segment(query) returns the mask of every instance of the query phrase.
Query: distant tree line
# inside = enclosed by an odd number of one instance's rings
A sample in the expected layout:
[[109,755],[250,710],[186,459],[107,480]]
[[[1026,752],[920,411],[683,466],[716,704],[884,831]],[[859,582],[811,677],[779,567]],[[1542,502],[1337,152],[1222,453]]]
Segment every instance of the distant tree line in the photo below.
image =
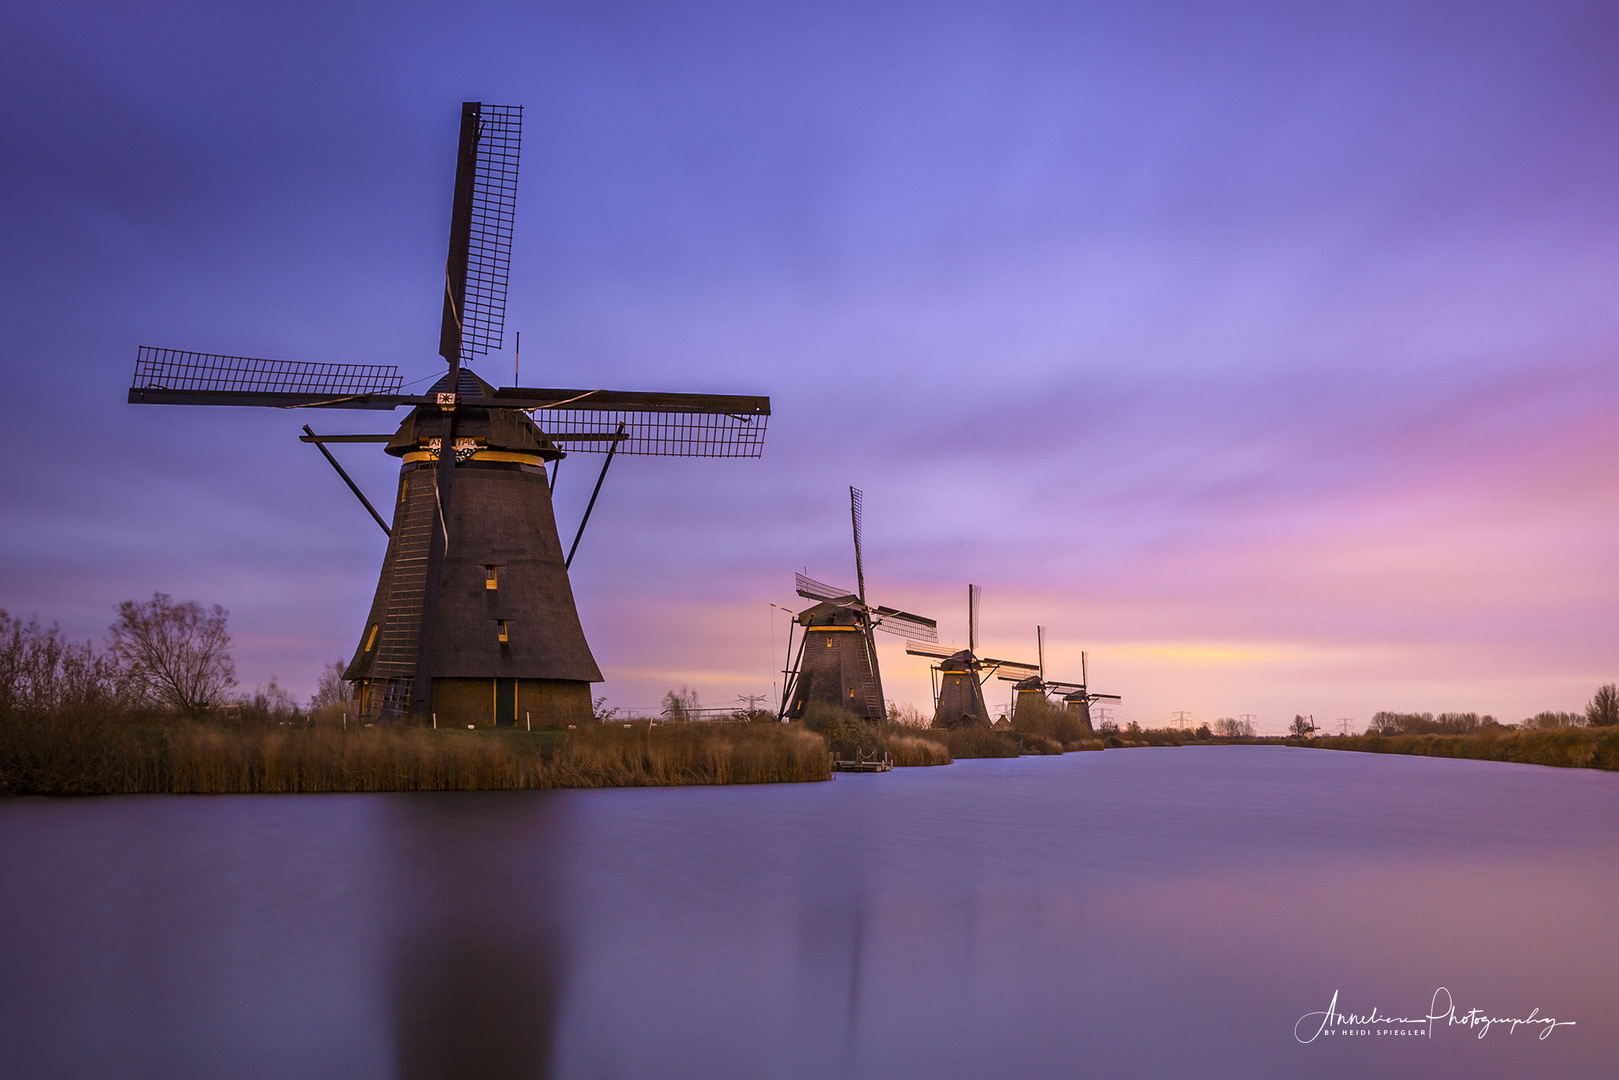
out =
[[1429,713],[1403,713],[1387,711],[1375,713],[1366,733],[1384,735],[1419,734],[1469,734],[1491,729],[1517,728],[1521,730],[1544,730],[1582,726],[1601,727],[1619,725],[1619,687],[1611,683],[1599,687],[1583,712],[1543,711],[1514,725],[1501,724],[1495,717],[1471,712]]

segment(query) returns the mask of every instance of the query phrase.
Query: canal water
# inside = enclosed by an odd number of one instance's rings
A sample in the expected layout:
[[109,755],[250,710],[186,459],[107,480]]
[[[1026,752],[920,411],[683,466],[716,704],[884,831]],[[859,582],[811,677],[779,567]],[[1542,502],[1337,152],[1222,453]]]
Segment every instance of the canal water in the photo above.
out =
[[786,786],[437,795],[110,798],[0,801],[0,1075],[7,1077],[930,1077],[1614,1077],[1619,1063],[1619,774],[1264,746],[1126,750],[958,764]]

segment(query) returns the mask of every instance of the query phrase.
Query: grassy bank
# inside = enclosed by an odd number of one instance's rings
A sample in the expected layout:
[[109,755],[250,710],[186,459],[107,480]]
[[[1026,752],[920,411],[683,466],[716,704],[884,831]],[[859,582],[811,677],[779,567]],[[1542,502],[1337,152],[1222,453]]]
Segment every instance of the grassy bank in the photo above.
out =
[[1289,739],[1288,744],[1325,749],[1484,760],[1619,771],[1619,727],[1567,727],[1545,730],[1519,730],[1500,728],[1467,734],[1439,734],[1335,736],[1305,740]]
[[81,718],[0,718],[0,793],[69,795],[149,793],[212,794],[490,790],[790,782],[829,779],[826,740],[796,725],[592,725],[575,730],[523,731],[269,727],[230,727],[150,718],[136,723]]
[[823,736],[839,758],[852,758],[858,753],[868,758],[888,752],[896,766],[946,765],[957,759],[986,758],[1014,758],[1025,754],[1055,755],[1073,751],[1103,749],[1103,744],[1082,722],[1058,709],[1025,709],[1015,726],[991,729],[973,726],[940,730],[906,722],[869,723],[841,710],[813,702],[805,709],[803,724]]

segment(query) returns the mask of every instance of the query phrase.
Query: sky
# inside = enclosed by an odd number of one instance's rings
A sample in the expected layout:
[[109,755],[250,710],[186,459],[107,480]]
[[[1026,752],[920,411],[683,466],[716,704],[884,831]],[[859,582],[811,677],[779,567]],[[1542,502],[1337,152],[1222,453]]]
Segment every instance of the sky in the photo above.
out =
[[[293,360],[398,364],[408,381],[436,377],[442,270],[461,100],[526,106],[505,349],[472,365],[491,383],[510,384],[516,330],[525,385],[768,394],[774,411],[761,460],[622,459],[613,466],[573,567],[573,586],[610,705],[647,709],[681,685],[712,706],[778,690],[795,571],[852,584],[847,487],[863,488],[870,598],[939,619],[941,640],[965,646],[966,584],[983,586],[982,652],[1030,660],[1043,625],[1049,674],[1075,680],[1084,649],[1094,689],[1121,694],[1120,721],[1251,715],[1277,733],[1297,714],[1359,730],[1375,711],[1479,711],[1511,722],[1544,709],[1576,709],[1619,672],[1619,8],[1603,3],[703,3],[65,3],[0,9],[0,355],[12,430],[0,483],[0,608],[99,641],[119,601],[162,592],[228,608],[239,679],[311,693],[322,664],[353,653],[386,540],[299,430],[391,431],[383,414],[129,406],[125,397],[140,344]],[[887,697],[930,710],[929,668],[892,637],[879,648]],[[371,445],[336,450],[373,501],[390,498],[399,464]],[[577,526],[599,458],[563,461],[555,503],[564,534]]]

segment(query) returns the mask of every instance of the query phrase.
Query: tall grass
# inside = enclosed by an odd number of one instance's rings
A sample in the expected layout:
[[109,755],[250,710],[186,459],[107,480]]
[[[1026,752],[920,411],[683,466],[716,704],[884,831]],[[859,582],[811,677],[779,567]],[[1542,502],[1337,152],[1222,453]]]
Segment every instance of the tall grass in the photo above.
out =
[[880,747],[890,755],[895,767],[913,767],[951,764],[953,755],[947,743],[927,737],[925,733],[914,729],[906,730],[910,725],[885,725],[879,737]]
[[1287,740],[1292,744],[1327,749],[1473,759],[1619,771],[1619,727],[1562,727],[1547,729],[1517,730],[1502,728],[1485,728],[1471,734],[1435,734],[1336,736],[1306,740]]
[[201,794],[491,790],[813,781],[830,778],[825,739],[796,725],[591,725],[575,730],[521,731],[275,727],[233,727],[151,719],[135,723],[81,717],[21,716],[0,716],[0,793],[73,795],[154,793]]

